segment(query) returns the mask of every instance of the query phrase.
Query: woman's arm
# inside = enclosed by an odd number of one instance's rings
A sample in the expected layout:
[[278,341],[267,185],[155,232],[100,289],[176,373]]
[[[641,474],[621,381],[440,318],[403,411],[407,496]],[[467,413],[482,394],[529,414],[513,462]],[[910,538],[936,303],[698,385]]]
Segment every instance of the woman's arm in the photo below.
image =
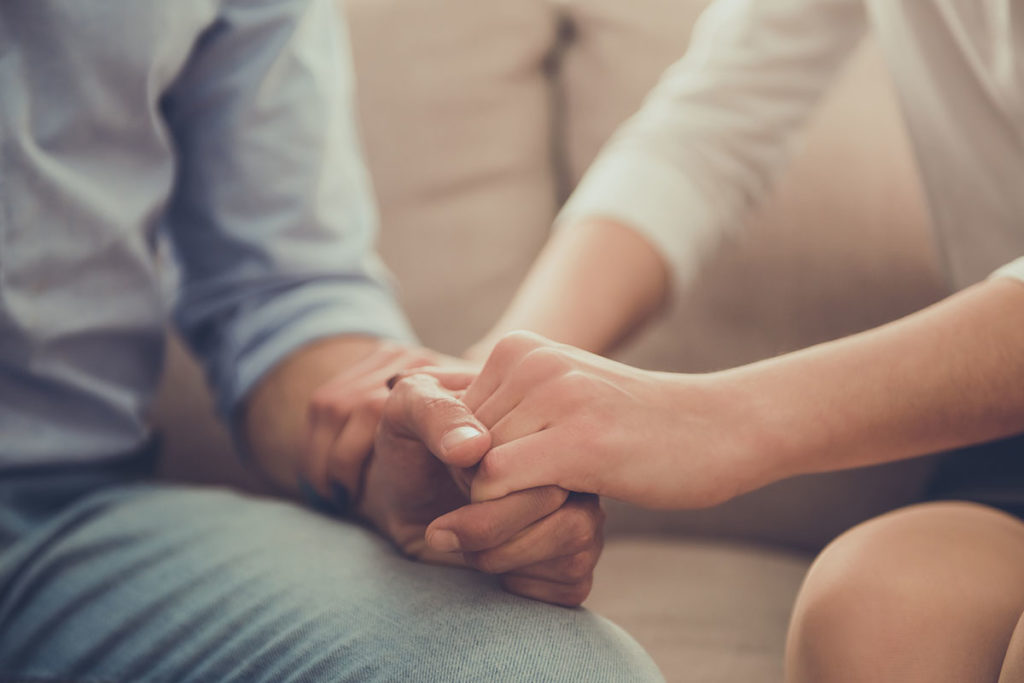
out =
[[669,278],[666,264],[648,240],[634,230],[612,220],[592,219],[578,226],[557,232],[545,247],[513,301],[491,331],[465,354],[470,360],[483,361],[500,338],[512,330],[525,329],[537,331],[549,338],[597,353],[606,353],[658,309],[666,294]]
[[771,478],[880,463],[997,439],[1024,431],[1024,283],[1014,278],[996,277],[963,291],[920,312],[877,329],[725,373],[724,379],[759,397],[761,437],[775,446],[766,474]]
[[500,342],[464,400],[491,432],[493,448],[481,462],[472,490],[475,499],[497,498],[509,492],[546,484],[618,498],[653,507],[690,507],[711,505],[788,476],[886,462],[1004,437],[1024,431],[1024,282],[998,276],[917,313],[871,331],[735,369],[704,375],[679,375],[639,370],[522,332]]
[[609,141],[559,216],[554,236],[499,323],[467,354],[481,360],[503,334],[521,328],[603,354],[658,309],[670,289],[685,289],[726,231],[741,224],[745,214],[767,192],[808,116],[867,26],[861,0],[716,0],[697,23],[686,56],[667,71],[640,109]]

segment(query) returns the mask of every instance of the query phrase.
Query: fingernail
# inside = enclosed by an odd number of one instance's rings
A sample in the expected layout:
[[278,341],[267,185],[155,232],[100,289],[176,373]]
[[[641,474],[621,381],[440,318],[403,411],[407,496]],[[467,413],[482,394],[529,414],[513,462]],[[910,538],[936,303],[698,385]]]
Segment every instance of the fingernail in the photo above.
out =
[[475,438],[479,437],[483,433],[478,429],[471,426],[463,426],[454,429],[445,434],[441,440],[441,446],[446,453],[451,451],[460,445]]
[[431,547],[440,552],[455,552],[460,550],[460,544],[457,536],[452,531],[446,530],[438,530],[431,533],[428,541]]

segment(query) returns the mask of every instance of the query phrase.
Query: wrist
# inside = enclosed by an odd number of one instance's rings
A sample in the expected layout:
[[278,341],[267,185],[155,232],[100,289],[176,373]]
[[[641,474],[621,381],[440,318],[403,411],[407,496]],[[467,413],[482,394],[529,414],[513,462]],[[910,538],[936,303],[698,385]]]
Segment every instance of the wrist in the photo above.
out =
[[722,400],[730,406],[727,429],[729,433],[729,446],[734,461],[737,495],[751,491],[783,479],[803,473],[799,467],[801,446],[800,439],[809,430],[793,417],[798,407],[794,406],[790,396],[772,385],[771,381],[744,367],[715,373],[710,376],[721,394]]
[[[675,441],[702,452],[703,467],[709,468],[706,491],[694,492],[700,507],[714,505],[759,488],[796,473],[790,471],[791,447],[778,419],[778,399],[751,378],[733,371],[722,371],[702,375],[670,374],[668,379],[674,388],[670,392],[677,433]],[[685,476],[690,476],[688,466],[678,470]],[[682,481],[682,490],[687,490],[691,484]]]

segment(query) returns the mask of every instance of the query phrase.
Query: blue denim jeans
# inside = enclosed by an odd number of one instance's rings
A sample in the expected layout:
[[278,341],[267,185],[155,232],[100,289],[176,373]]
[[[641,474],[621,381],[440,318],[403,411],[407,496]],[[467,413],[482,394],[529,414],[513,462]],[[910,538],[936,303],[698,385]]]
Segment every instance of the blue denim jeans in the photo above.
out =
[[46,681],[499,681],[638,681],[661,680],[656,668],[640,647],[615,625],[582,609],[566,609],[507,595],[489,577],[469,571],[427,566],[402,559],[387,543],[363,527],[323,516],[295,504],[251,497],[221,489],[160,484],[92,468],[0,475],[0,680]]

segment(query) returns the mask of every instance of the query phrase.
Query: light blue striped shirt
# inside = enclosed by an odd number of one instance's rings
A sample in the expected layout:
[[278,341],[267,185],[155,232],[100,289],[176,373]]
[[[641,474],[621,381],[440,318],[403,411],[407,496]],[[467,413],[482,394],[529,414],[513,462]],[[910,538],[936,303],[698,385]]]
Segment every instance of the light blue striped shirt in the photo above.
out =
[[157,246],[166,235],[181,274],[173,317],[205,365],[223,411],[230,414],[264,373],[291,351],[315,338],[347,332],[410,340],[411,334],[373,250],[376,214],[353,120],[351,64],[332,0],[4,0],[0,5],[0,467],[109,458],[136,449],[149,435],[145,415],[160,374],[167,307],[159,285]]

